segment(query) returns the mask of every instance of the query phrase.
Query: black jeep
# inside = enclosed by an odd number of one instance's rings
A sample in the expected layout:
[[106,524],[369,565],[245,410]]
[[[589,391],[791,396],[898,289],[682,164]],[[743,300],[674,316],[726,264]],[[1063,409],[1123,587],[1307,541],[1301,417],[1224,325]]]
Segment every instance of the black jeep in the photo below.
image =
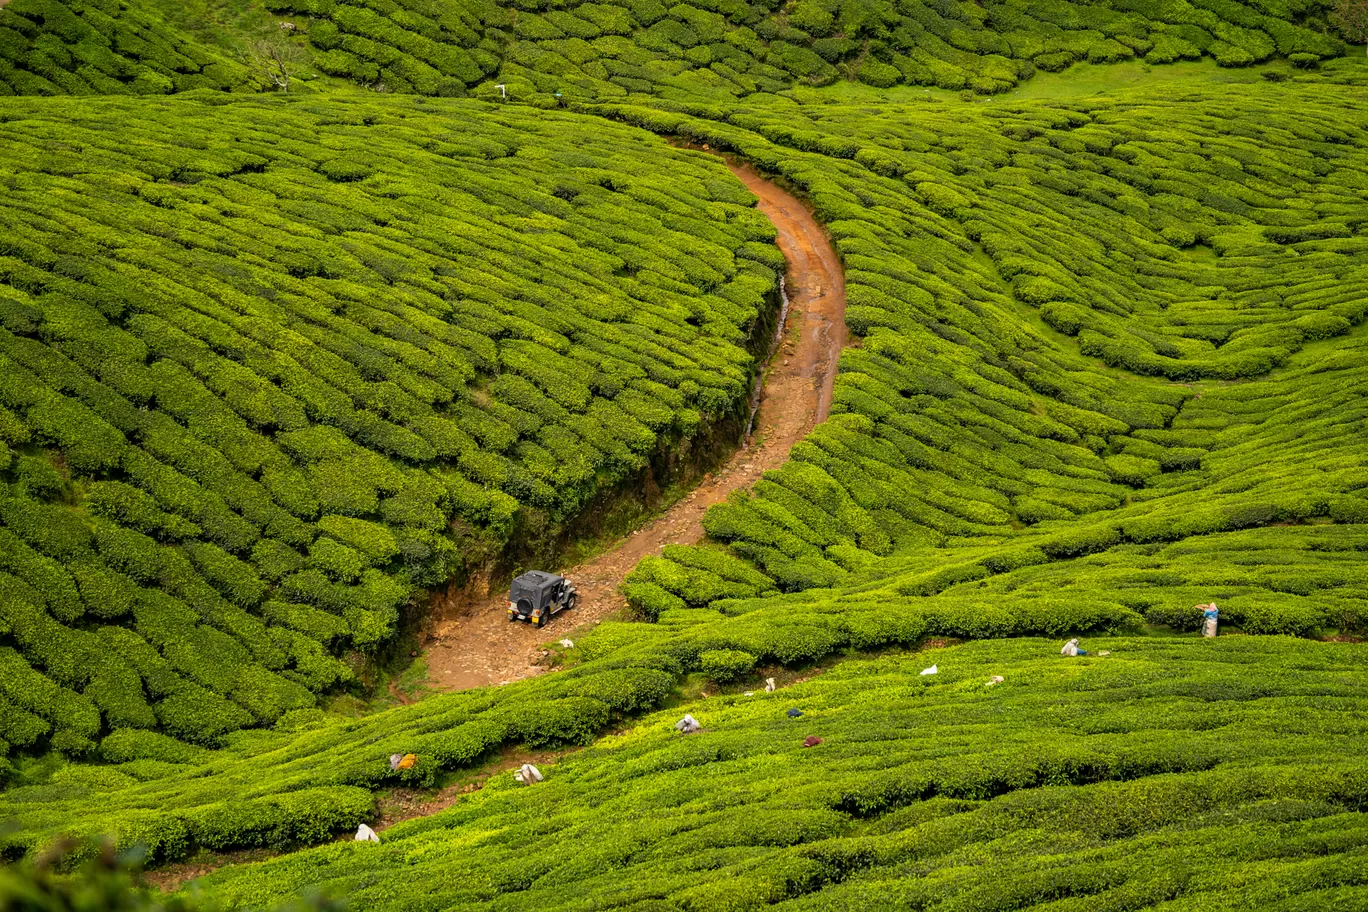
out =
[[523,620],[530,621],[535,627],[542,627],[553,614],[561,610],[574,608],[577,600],[577,590],[567,579],[559,575],[533,570],[524,573],[513,580],[509,594],[508,617],[510,621]]

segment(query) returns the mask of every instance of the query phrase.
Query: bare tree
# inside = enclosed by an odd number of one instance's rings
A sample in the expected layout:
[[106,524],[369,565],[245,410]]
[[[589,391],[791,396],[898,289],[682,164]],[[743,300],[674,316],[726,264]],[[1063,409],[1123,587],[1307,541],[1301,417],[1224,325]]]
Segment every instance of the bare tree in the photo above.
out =
[[1364,43],[1368,50],[1368,0],[1336,0],[1329,16],[1330,21],[1351,43]]
[[[282,24],[282,31],[264,31],[249,43],[246,54],[250,65],[266,78],[279,91],[288,93],[292,74],[302,62],[303,57],[300,47],[289,39],[286,34],[297,34],[296,30],[292,24]],[[284,25],[289,25],[289,29],[284,29]]]

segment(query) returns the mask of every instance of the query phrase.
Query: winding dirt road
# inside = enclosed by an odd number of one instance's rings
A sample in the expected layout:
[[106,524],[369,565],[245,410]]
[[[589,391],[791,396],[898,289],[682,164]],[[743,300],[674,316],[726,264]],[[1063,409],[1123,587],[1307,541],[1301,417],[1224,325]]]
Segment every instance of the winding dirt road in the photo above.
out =
[[537,662],[545,654],[542,644],[568,637],[626,606],[618,588],[625,575],[644,557],[657,554],[665,544],[695,544],[704,537],[701,520],[707,508],[785,462],[792,447],[830,412],[838,355],[847,342],[844,278],[838,257],[816,219],[798,199],[768,181],[746,165],[728,162],[728,167],[759,200],[759,208],[777,228],[779,246],[788,263],[786,279],[789,307],[781,341],[765,373],[762,394],[751,439],[718,471],[662,515],[586,563],[563,571],[579,588],[579,604],[573,612],[558,614],[544,630],[506,621],[506,595],[498,591],[476,607],[438,607],[432,626],[434,640],[427,646],[428,688],[459,690],[523,679],[548,670]]

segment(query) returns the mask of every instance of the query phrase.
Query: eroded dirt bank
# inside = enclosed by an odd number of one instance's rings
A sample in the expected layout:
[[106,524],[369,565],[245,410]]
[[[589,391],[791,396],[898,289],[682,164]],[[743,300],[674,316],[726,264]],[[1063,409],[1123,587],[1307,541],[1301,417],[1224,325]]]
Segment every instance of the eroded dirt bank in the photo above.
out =
[[433,620],[434,641],[427,645],[428,686],[444,690],[465,689],[526,678],[546,669],[537,663],[543,643],[573,636],[579,630],[625,607],[617,587],[638,562],[669,544],[693,544],[703,539],[702,517],[707,508],[785,462],[792,447],[830,412],[838,357],[847,340],[844,278],[837,255],[815,218],[798,199],[743,164],[728,162],[730,169],[759,200],[759,208],[778,230],[778,244],[787,261],[788,314],[779,345],[766,372],[753,434],[723,467],[659,517],[583,565],[559,569],[579,587],[580,601],[576,610],[559,614],[542,630],[506,620],[506,595],[500,590],[476,605],[448,606]]

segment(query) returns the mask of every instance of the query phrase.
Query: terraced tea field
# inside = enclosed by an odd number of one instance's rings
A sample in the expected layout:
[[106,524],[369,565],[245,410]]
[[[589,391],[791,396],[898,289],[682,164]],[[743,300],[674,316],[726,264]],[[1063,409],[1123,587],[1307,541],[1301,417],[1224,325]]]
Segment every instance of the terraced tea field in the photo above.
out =
[[[136,857],[184,909],[621,909],[648,912],[761,909],[1366,910],[1364,685],[1368,535],[1368,69],[1351,22],[1358,2],[1049,2],[539,3],[480,0],[15,0],[0,4],[0,822],[0,908],[163,908],[122,866]],[[539,631],[480,610],[519,569],[569,570],[588,599]],[[1201,606],[1217,602],[1221,635],[1200,637]],[[523,786],[509,768],[531,759],[545,779]]]
[[[130,103],[107,100],[7,106],[7,218],[0,339],[3,458],[13,480],[2,499],[6,704],[25,719],[6,740],[21,747],[45,736],[79,754],[105,726],[162,729],[201,743],[314,703],[314,694],[354,675],[332,652],[375,647],[393,636],[401,608],[423,588],[458,581],[511,539],[532,555],[596,498],[651,471],[668,476],[667,454],[744,419],[754,361],[746,339],[763,326],[775,278],[771,228],[720,164],[670,149],[639,131],[600,125],[578,136],[537,115],[540,142],[518,111],[490,116],[476,104],[446,104],[443,114],[354,102],[287,105],[259,127],[262,107],[174,101],[136,107],[178,124],[174,144],[152,118],[122,130]],[[654,186],[639,165],[643,142],[663,164]],[[602,142],[619,143],[618,169],[592,151]]]

